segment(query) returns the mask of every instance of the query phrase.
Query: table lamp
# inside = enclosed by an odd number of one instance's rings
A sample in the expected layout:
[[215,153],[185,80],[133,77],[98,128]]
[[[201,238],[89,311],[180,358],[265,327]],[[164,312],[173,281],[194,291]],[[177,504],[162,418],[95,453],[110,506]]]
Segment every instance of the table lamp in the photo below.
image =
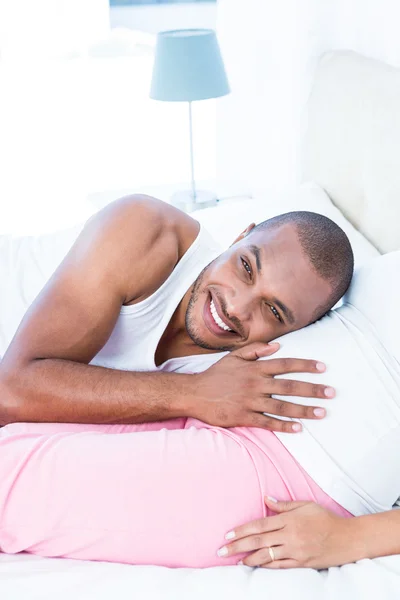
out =
[[196,190],[194,167],[192,117],[192,102],[220,97],[228,94],[230,90],[220,50],[215,31],[207,29],[185,29],[160,32],[157,37],[156,48],[150,95],[152,99],[163,101],[178,102],[188,102],[189,110],[189,127],[191,170],[191,191],[179,192],[172,197],[172,203],[189,212],[198,208],[214,205],[217,201],[217,196],[211,192]]

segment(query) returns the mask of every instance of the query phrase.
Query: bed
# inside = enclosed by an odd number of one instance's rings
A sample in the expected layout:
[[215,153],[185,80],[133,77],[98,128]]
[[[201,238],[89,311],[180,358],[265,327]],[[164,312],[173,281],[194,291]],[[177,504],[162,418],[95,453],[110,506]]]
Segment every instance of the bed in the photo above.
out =
[[[324,56],[319,63],[308,105],[308,126],[304,141],[303,158],[303,185],[280,196],[233,202],[197,212],[195,216],[227,245],[251,220],[258,221],[280,212],[295,209],[308,209],[327,214],[345,228],[353,241],[357,266],[378,254],[400,249],[400,71],[381,63],[350,52],[335,52]],[[147,566],[132,566],[61,559],[46,559],[26,554],[12,556],[0,554],[0,596],[7,600],[34,600],[67,599],[82,600],[114,598],[121,600],[137,598],[144,599],[228,598],[232,600],[247,598],[256,599],[276,596],[281,600],[337,599],[350,600],[374,598],[393,599],[400,598],[400,555],[369,560],[317,572],[310,569],[275,571],[237,567],[202,569],[171,569]]]

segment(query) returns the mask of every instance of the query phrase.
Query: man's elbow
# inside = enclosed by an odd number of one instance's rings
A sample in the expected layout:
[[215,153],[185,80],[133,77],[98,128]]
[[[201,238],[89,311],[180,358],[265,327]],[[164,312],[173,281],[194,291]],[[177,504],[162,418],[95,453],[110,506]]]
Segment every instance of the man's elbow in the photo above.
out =
[[23,412],[23,404],[22,400],[16,392],[16,391],[12,378],[6,376],[0,369],[0,426],[4,426],[15,422],[24,421]]

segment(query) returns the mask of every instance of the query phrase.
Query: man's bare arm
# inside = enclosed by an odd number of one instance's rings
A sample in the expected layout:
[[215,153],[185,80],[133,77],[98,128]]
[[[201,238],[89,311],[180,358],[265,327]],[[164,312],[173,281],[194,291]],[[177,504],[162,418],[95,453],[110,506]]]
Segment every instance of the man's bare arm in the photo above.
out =
[[0,424],[5,425],[12,422],[68,422],[91,423],[138,423],[162,420],[188,415],[184,403],[193,391],[190,386],[189,375],[170,373],[146,373],[122,371],[68,361],[61,359],[44,359],[32,362],[20,370],[17,381],[8,382],[6,377],[1,386]]
[[26,314],[0,365],[0,424],[16,421],[54,421],[99,423],[151,421],[170,418],[182,413],[182,407],[176,404],[180,392],[189,376],[163,373],[136,373],[103,368],[88,364],[106,343],[116,323],[122,303],[155,290],[170,274],[178,258],[178,243],[174,219],[176,215],[158,201],[140,197],[123,199],[114,203],[90,219],[73,247]]

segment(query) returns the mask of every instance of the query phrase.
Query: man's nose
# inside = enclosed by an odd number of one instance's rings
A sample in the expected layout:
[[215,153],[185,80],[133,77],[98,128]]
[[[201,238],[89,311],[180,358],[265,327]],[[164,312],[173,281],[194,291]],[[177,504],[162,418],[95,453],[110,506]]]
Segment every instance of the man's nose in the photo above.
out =
[[250,307],[250,303],[245,299],[243,294],[238,294],[226,298],[226,309],[227,315],[230,319],[238,321],[241,324],[248,320],[251,309]]

